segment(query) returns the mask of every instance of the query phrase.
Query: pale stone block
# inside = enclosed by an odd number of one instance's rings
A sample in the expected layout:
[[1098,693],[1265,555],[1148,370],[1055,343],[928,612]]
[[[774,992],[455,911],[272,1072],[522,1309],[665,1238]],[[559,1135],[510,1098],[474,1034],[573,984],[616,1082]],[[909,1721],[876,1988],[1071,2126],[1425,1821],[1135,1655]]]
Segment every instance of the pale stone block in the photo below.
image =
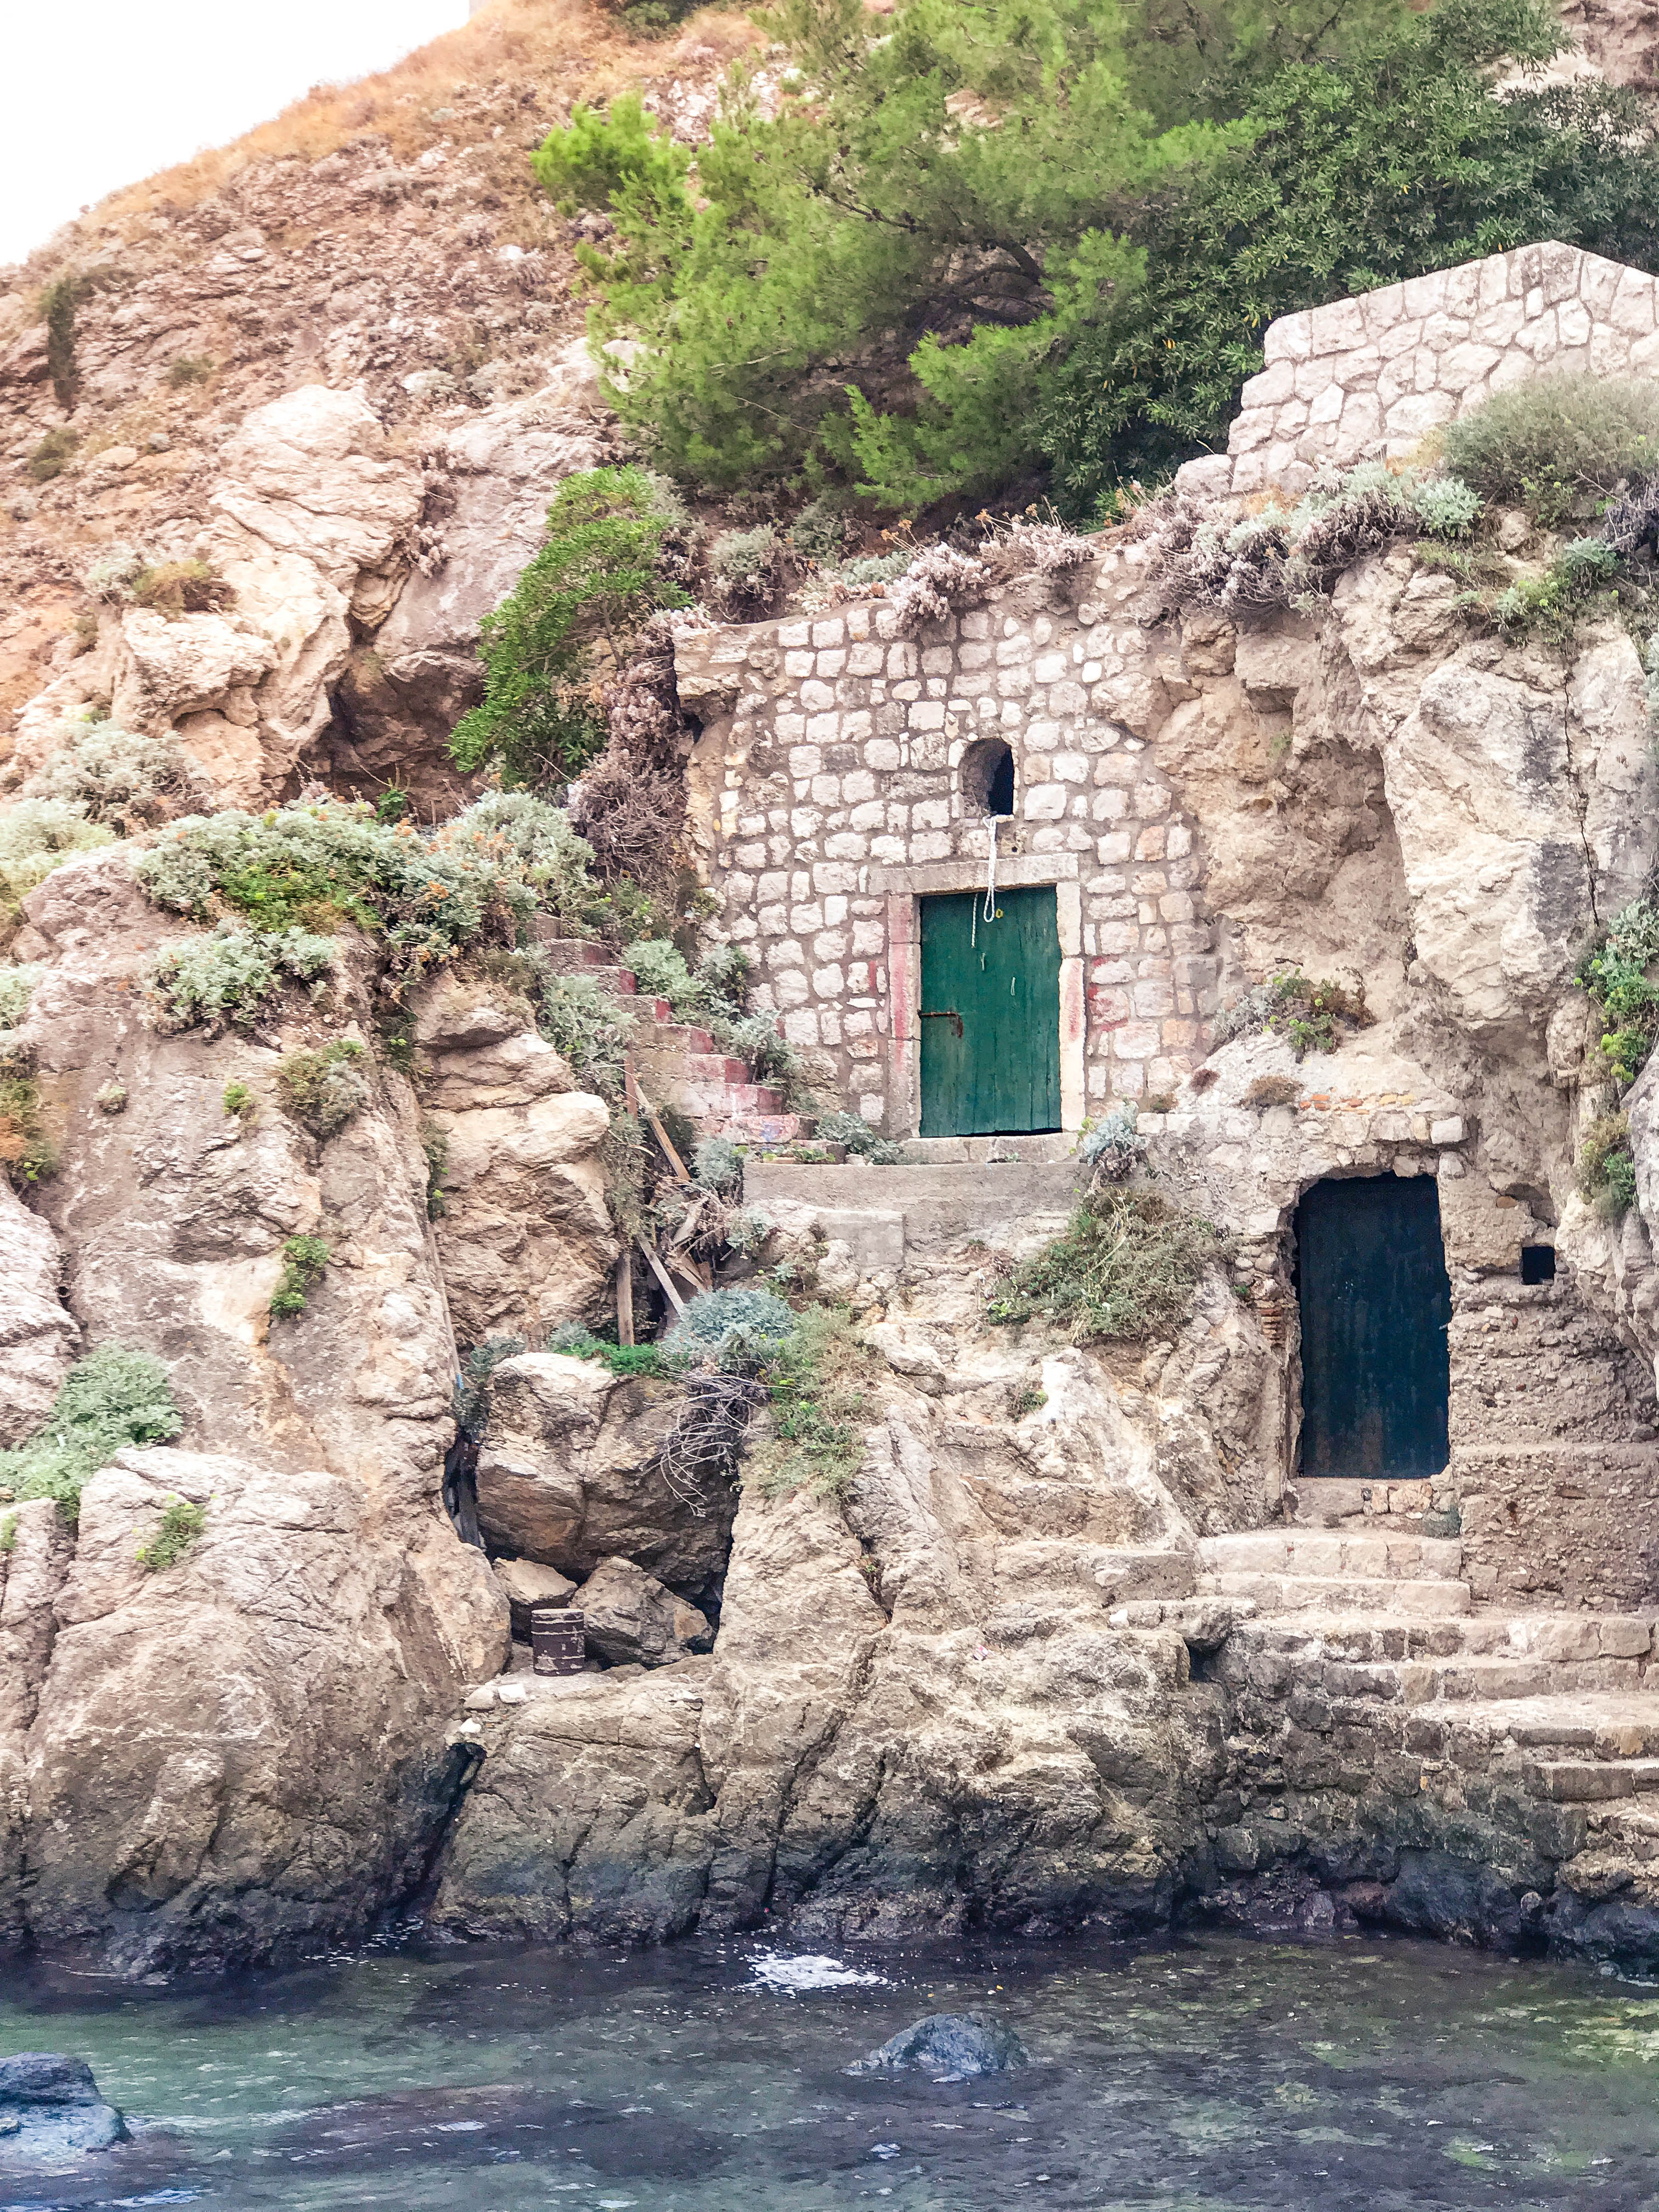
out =
[[1062,782],[1081,784],[1089,781],[1090,763],[1086,757],[1076,754],[1057,754],[1050,763],[1053,777]]
[[809,651],[795,650],[784,653],[784,673],[789,679],[797,680],[811,676],[813,672],[813,654]]
[[[1495,392],[1511,387],[1516,384],[1528,380],[1534,373],[1533,364],[1523,353],[1516,349],[1506,353],[1487,379],[1489,390]],[[1632,349],[1632,360],[1637,349]]]
[[888,771],[898,769],[902,763],[901,748],[890,739],[873,739],[864,746],[863,757],[866,766],[873,770]]
[[1309,317],[1311,353],[1315,356],[1355,351],[1365,343],[1365,326],[1359,301],[1343,299],[1312,311]]
[[1310,314],[1305,311],[1279,319],[1269,325],[1264,338],[1264,360],[1270,365],[1281,361],[1297,362],[1307,361],[1313,350],[1310,329]]
[[1645,337],[1655,329],[1656,285],[1652,277],[1627,268],[1620,270],[1613,302],[1607,311],[1607,319],[1617,328],[1634,337]]
[[913,833],[910,843],[910,855],[918,863],[947,859],[951,856],[951,840],[949,833],[942,831]]
[[846,896],[857,889],[859,871],[843,861],[827,861],[815,864],[811,872],[812,888],[819,893],[844,895],[824,897],[823,903],[826,923],[837,923],[846,917]]
[[817,744],[802,744],[792,747],[788,755],[788,763],[791,775],[797,777],[810,777],[820,772],[823,766],[822,749]]
[[848,674],[856,678],[866,678],[878,675],[882,672],[884,659],[883,650],[878,645],[868,641],[851,646],[848,656]]
[[1280,437],[1292,436],[1307,424],[1309,415],[1308,404],[1297,398],[1287,402],[1280,410],[1278,431]]
[[[1273,410],[1264,409],[1242,413],[1235,417],[1230,428],[1228,447],[1230,457],[1240,457],[1253,453],[1268,442],[1273,434],[1274,418]],[[1240,488],[1236,469],[1233,473],[1232,489],[1237,493]]]
[[781,1024],[786,1040],[795,1044],[813,1045],[818,1042],[817,1017],[814,1012],[804,1006],[786,1012]]
[[805,735],[813,744],[819,747],[837,743],[842,736],[840,717],[833,710],[813,714],[805,719]]
[[777,644],[782,647],[808,647],[811,642],[811,626],[807,621],[793,621],[779,625],[776,634]]
[[775,734],[779,743],[786,744],[799,741],[805,736],[805,717],[801,715],[780,712],[775,718],[774,726]]
[[801,705],[809,713],[833,708],[837,704],[833,686],[815,679],[807,679],[800,684],[799,695]]
[[789,927],[792,931],[805,934],[819,930],[825,925],[822,905],[814,900],[792,904],[789,915]]
[[842,646],[846,641],[846,629],[844,621],[837,617],[814,622],[811,631],[811,641],[814,647],[819,648]]
[[1289,361],[1280,361],[1247,380],[1242,389],[1240,403],[1242,408],[1276,408],[1292,397],[1295,383],[1295,368]]
[[1589,344],[1593,326],[1590,313],[1579,300],[1568,300],[1559,308],[1557,319],[1560,342],[1564,346],[1583,347]]
[[1420,438],[1433,428],[1453,418],[1456,409],[1452,395],[1437,391],[1403,398],[1389,409],[1384,428],[1390,441]]
[[1632,343],[1630,356],[1632,372],[1644,376],[1659,374],[1659,331],[1647,337]]
[[842,799],[849,806],[876,798],[877,787],[874,777],[866,771],[857,770],[842,778]]
[[[848,949],[848,933],[843,929],[827,928],[815,934],[812,947],[812,957],[822,963],[838,963],[845,958]],[[814,975],[815,988],[818,988],[818,976]]]
[[865,836],[849,830],[837,832],[825,839],[823,849],[826,855],[836,860],[857,861],[866,858],[868,851],[868,841]]
[[1443,356],[1439,363],[1439,387],[1455,395],[1466,390],[1469,386],[1484,380],[1502,357],[1499,349],[1474,341],[1455,346]]
[[1580,276],[1584,258],[1582,251],[1557,241],[1548,241],[1531,250],[1538,256],[1540,273],[1539,279],[1548,303],[1554,307],[1576,298],[1579,289]]
[[1593,330],[1589,351],[1591,374],[1601,380],[1622,378],[1630,374],[1632,341],[1626,332],[1601,325]]
[[1175,483],[1176,489],[1193,496],[1202,498],[1218,498],[1226,496],[1231,487],[1232,468],[1230,458],[1225,455],[1206,455],[1183,464],[1176,472]]
[[1377,351],[1384,362],[1395,360],[1403,354],[1413,351],[1421,342],[1423,325],[1421,319],[1413,318],[1395,324],[1377,337]]
[[1033,679],[1039,684],[1050,684],[1060,681],[1067,673],[1067,664],[1064,653],[1046,651],[1036,658],[1033,665]]
[[1345,400],[1345,395],[1340,386],[1333,381],[1310,405],[1308,411],[1309,426],[1315,428],[1334,425],[1340,417]]
[[1066,793],[1063,787],[1056,783],[1042,783],[1028,786],[1024,794],[1023,811],[1026,819],[1034,822],[1054,822],[1062,818],[1065,811]]
[[1405,313],[1402,285],[1396,283],[1382,287],[1361,297],[1359,303],[1364,325],[1368,336],[1374,340],[1398,323]]
[[943,730],[945,716],[945,710],[942,702],[920,701],[910,707],[907,719],[909,728],[919,731]]

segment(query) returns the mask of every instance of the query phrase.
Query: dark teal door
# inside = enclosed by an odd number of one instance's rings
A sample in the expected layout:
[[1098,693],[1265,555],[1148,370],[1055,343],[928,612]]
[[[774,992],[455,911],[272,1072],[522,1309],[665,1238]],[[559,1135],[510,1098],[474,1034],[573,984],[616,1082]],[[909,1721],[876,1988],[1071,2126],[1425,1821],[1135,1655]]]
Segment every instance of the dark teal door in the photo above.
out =
[[983,893],[936,896],[921,901],[921,1133],[923,1136],[1048,1131],[1060,1127],[1059,1013],[1060,952],[1054,890],[1012,890],[999,894],[993,918],[985,917]]
[[1303,1376],[1302,1473],[1308,1476],[1379,1478],[1424,1476],[1441,1472],[1448,1460],[1449,1285],[1443,1255],[1437,1187],[1432,1177],[1384,1177],[1321,1181],[1308,1191],[1298,1207],[1297,1228]]

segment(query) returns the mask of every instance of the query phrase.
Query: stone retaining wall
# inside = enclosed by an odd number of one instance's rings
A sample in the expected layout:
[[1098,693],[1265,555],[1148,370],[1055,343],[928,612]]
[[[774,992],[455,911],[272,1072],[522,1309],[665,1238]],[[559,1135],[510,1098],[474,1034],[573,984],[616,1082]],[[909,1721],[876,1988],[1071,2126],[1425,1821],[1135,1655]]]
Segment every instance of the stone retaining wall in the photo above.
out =
[[1588,372],[1600,378],[1652,374],[1659,367],[1659,279],[1559,243],[1547,242],[1409,280],[1273,322],[1265,337],[1263,372],[1246,383],[1224,454],[1189,463],[1177,475],[1181,488],[1215,495],[1250,493],[1273,483],[1299,495],[1321,461],[1349,466],[1365,458],[1409,454],[1435,428],[1469,411],[1494,392],[1545,373]]

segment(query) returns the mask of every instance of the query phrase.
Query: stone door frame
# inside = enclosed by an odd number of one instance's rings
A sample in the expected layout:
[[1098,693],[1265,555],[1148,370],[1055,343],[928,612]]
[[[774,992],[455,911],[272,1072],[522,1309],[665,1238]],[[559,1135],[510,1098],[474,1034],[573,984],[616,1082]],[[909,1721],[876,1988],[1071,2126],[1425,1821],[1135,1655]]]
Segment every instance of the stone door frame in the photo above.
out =
[[[868,871],[868,890],[885,900],[890,1024],[889,1136],[915,1138],[920,1126],[920,1069],[921,901],[924,896],[983,889],[988,865],[984,858],[963,857],[910,866],[876,865]],[[1086,1118],[1085,1086],[1086,1017],[1079,861],[1075,854],[1007,856],[999,861],[996,880],[1003,889],[1054,889],[1060,954],[1059,984],[1060,1124],[1063,1132],[1075,1133]]]

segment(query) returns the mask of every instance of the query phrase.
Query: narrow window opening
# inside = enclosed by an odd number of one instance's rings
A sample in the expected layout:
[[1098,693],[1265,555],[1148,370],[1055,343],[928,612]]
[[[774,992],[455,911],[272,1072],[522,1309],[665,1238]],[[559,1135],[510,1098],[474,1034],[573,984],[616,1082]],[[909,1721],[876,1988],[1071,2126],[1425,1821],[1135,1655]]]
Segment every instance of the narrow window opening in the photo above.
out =
[[1015,771],[1012,752],[1006,744],[995,738],[976,741],[966,750],[961,766],[961,787],[967,810],[972,815],[1008,817],[1014,813]]
[[1556,1271],[1556,1256],[1553,1246],[1541,1243],[1521,1247],[1520,1255],[1520,1275],[1522,1285],[1540,1285],[1553,1281]]

